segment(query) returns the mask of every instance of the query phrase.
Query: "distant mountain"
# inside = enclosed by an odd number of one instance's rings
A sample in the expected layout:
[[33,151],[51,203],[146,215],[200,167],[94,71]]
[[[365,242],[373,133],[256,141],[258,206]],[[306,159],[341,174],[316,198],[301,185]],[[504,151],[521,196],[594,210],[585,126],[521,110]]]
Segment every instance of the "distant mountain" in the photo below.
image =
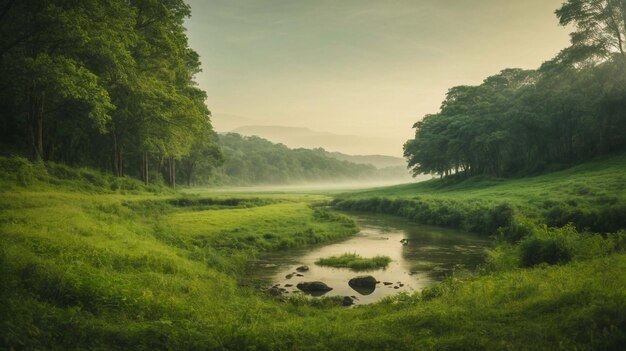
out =
[[323,148],[330,151],[346,154],[389,154],[391,155],[398,154],[402,151],[396,146],[399,141],[389,138],[366,137],[353,135],[343,135],[326,132],[315,131],[307,128],[278,126],[249,125],[236,128],[232,132],[248,136],[255,135],[273,142],[280,143],[292,148]]
[[337,159],[347,161],[358,164],[369,164],[374,166],[379,169],[390,167],[402,167],[406,168],[407,164],[405,160],[402,158],[392,156],[380,155],[349,155],[338,152],[328,152],[329,156]]
[[213,127],[216,131],[221,133],[228,132],[240,127],[250,125],[255,125],[261,122],[252,118],[229,114],[217,113],[212,115],[211,119]]

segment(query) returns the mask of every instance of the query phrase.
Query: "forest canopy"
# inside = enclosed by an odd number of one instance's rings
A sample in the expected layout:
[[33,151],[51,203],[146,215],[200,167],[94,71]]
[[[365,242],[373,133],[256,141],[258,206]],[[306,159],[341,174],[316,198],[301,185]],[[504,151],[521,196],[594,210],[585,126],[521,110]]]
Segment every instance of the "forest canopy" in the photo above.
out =
[[200,173],[196,178],[191,179],[191,183],[200,184],[208,182],[218,185],[294,184],[305,183],[369,181],[380,181],[387,180],[410,181],[409,171],[403,166],[377,168],[370,164],[358,164],[338,159],[335,153],[328,152],[323,149],[307,149],[301,148],[291,149],[282,144],[276,144],[256,136],[243,136],[235,133],[219,134],[219,145],[223,152],[225,162],[220,166],[213,169],[211,174],[208,178]]
[[479,86],[457,86],[449,90],[439,112],[426,116],[415,124],[415,138],[405,142],[404,153],[414,174],[463,175],[515,176],[549,171],[588,160],[596,156],[623,150],[626,143],[626,0],[568,0],[555,12],[561,25],[574,27],[570,46],[536,70],[506,69],[486,79]]
[[190,7],[182,0],[159,1],[153,0],[47,0],[5,0],[0,3],[0,131],[3,153],[27,154],[32,160],[54,161],[74,165],[110,169],[116,176],[133,175],[146,181],[163,176],[168,183],[175,185],[176,160],[182,160],[193,169],[200,156],[218,163],[221,158],[205,102],[206,94],[195,84],[194,77],[200,70],[199,55],[189,47],[183,22],[190,14]]

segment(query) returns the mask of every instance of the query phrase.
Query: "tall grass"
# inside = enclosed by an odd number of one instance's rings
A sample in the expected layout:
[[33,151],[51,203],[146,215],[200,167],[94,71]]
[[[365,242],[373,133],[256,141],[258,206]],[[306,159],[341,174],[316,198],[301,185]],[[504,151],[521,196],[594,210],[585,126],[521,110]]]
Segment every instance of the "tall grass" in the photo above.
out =
[[322,258],[316,261],[315,264],[322,266],[326,266],[340,268],[348,268],[355,271],[364,271],[381,269],[387,267],[392,260],[387,256],[381,256],[381,255],[370,258],[366,258],[354,253],[346,253],[341,255]]
[[[288,194],[206,194],[195,196],[142,190],[111,189],[112,180],[98,185],[71,168],[65,175],[57,169],[51,177],[49,165],[27,163],[18,159],[16,168],[3,163],[0,193],[0,349],[85,349],[108,350],[138,349],[215,350],[274,350],[453,349],[530,350],[576,349],[581,350],[619,350],[626,342],[626,261],[624,232],[593,234],[572,226],[553,229],[541,222],[544,201],[555,201],[550,192],[540,200],[525,201],[521,195],[511,203],[495,201],[516,197],[500,194],[505,188],[516,189],[518,185],[497,184],[465,191],[438,189],[443,200],[463,199],[487,204],[474,214],[477,221],[488,217],[491,227],[510,228],[508,232],[500,231],[503,243],[491,252],[484,271],[461,278],[455,277],[422,292],[391,297],[378,304],[346,309],[329,299],[313,303],[297,298],[283,303],[247,285],[246,268],[257,252],[303,246],[352,235],[356,229],[352,219],[318,206],[330,199],[324,195]],[[596,164],[596,173],[569,174],[574,180],[590,176],[614,198],[622,199],[623,187],[611,183],[617,176]],[[540,194],[549,186],[535,180],[526,180],[528,194]],[[393,187],[388,198],[384,189],[375,190],[378,196],[396,200],[414,200],[415,194],[399,196]],[[509,222],[508,209],[494,210],[501,202],[511,206],[513,219]],[[592,204],[593,200],[580,196],[580,202]],[[180,199],[191,199],[192,205],[183,205]],[[509,240],[511,233],[519,235],[516,240]],[[605,167],[616,167],[609,160]]]
[[451,227],[488,235],[496,234],[498,228],[510,226],[518,215],[531,219],[534,223],[557,227],[572,223],[577,229],[608,233],[626,228],[626,155],[618,155],[575,167],[571,169],[535,177],[509,180],[480,178],[456,182],[445,180],[436,180],[338,195],[334,202],[335,207],[340,209],[395,214],[423,223]]

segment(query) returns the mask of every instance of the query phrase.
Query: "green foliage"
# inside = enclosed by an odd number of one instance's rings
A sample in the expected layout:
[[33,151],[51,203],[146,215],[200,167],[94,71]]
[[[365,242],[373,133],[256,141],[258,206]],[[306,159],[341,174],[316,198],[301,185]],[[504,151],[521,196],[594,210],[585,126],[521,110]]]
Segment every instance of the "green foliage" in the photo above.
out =
[[[601,236],[579,232],[572,227],[555,230],[520,220],[520,214],[529,215],[529,206],[486,206],[476,209],[475,218],[492,218],[494,223],[507,223],[512,210],[513,223],[530,231],[522,241],[537,238],[542,245],[562,236],[571,262],[554,265],[540,264],[530,269],[520,269],[520,247],[509,243],[495,247],[489,255],[490,268],[460,280],[456,277],[418,293],[397,295],[372,305],[343,308],[338,297],[310,301],[297,295],[282,303],[250,288],[247,268],[258,252],[336,240],[356,232],[352,219],[322,207],[330,199],[321,195],[275,194],[236,195],[216,193],[197,195],[138,193],[121,195],[104,187],[92,192],[82,190],[86,183],[95,189],[97,182],[80,169],[54,167],[46,177],[61,184],[57,186],[34,174],[26,188],[17,182],[13,164],[27,170],[38,165],[19,159],[0,159],[4,185],[0,199],[0,315],[0,344],[2,348],[49,349],[323,349],[350,350],[377,349],[412,350],[417,349],[619,349],[626,340],[624,298],[626,233],[622,231]],[[441,197],[511,199],[514,193],[503,195],[504,189],[522,189],[527,193],[544,193],[546,178],[527,179],[525,185],[503,182],[485,187],[476,182],[463,191],[430,183]],[[578,168],[581,177],[610,183],[610,172],[597,164],[588,166],[602,176],[594,177]],[[409,192],[406,187],[375,190],[379,194],[415,194],[413,184]],[[568,190],[562,182],[554,181],[560,192]]]
[[492,235],[499,229],[508,226],[512,221],[512,209],[506,204],[498,204],[479,200],[465,201],[449,199],[427,198],[399,199],[390,199],[381,197],[359,199],[341,198],[334,201],[333,205],[337,208],[343,210],[372,212],[399,215],[414,220],[420,223],[461,229],[481,234]]
[[0,179],[6,180],[10,183],[15,183],[21,186],[28,186],[38,179],[45,179],[47,175],[47,170],[42,163],[30,163],[27,159],[17,156],[11,157],[0,157]]
[[355,271],[362,271],[375,270],[387,267],[391,260],[388,256],[377,256],[370,258],[366,258],[354,253],[348,253],[338,256],[333,256],[326,258],[322,258],[315,262],[317,264],[321,266],[327,266],[339,268],[348,268]]
[[571,234],[562,230],[545,230],[543,235],[534,235],[526,238],[520,242],[521,260],[522,267],[530,267],[541,263],[552,264],[560,264],[569,262],[573,256],[572,240],[574,239]]
[[338,160],[322,149],[291,149],[281,144],[275,144],[267,140],[254,136],[248,137],[233,133],[219,135],[219,144],[224,154],[224,164],[215,170],[214,174],[207,177],[212,184],[229,185],[288,184],[311,182],[325,182],[367,180],[377,180],[389,178],[388,170],[379,170],[370,165],[352,163],[347,161]]
[[519,254],[521,261],[520,263],[522,267],[530,267],[541,263],[550,264],[561,264],[566,263],[572,260],[581,260],[605,256],[615,252],[623,252],[623,231],[608,234],[604,236],[598,234],[582,233],[578,231],[571,224],[560,228],[535,228],[531,235],[524,238],[519,244]]
[[219,151],[209,118],[210,114],[204,102],[206,94],[197,87],[193,77],[200,71],[199,57],[188,45],[183,22],[190,15],[189,6],[181,0],[163,2],[153,1],[47,1],[26,0],[5,2],[0,11],[0,97],[1,139],[10,149],[33,159],[112,170],[119,178],[127,174],[142,178],[146,184],[159,178],[166,167],[161,160],[168,159],[171,169],[165,172],[168,184],[175,185],[174,161],[182,159],[187,182],[192,178],[192,171],[207,169],[220,162]]
[[562,26],[575,26],[576,31],[571,34],[572,46],[562,51],[557,58],[568,63],[577,63],[595,59],[608,59],[614,54],[624,55],[626,48],[624,41],[626,37],[626,3],[620,0],[568,0],[555,12]]
[[506,177],[553,171],[586,161],[596,156],[622,151],[626,145],[626,119],[624,114],[626,97],[626,3],[620,0],[567,0],[556,13],[561,25],[574,27],[571,37],[572,45],[536,70],[506,69],[486,79],[479,86],[461,86],[450,88],[438,113],[427,115],[415,124],[415,137],[405,143],[404,153],[414,174],[429,173],[447,176],[454,174],[458,178],[479,175]]
[[511,241],[516,241],[527,235],[534,224],[546,224],[552,227],[560,227],[572,222],[579,230],[590,230],[596,232],[614,232],[626,227],[626,177],[626,155],[601,158],[590,163],[550,174],[507,181],[499,179],[471,178],[461,182],[444,179],[338,195],[333,203],[337,208],[394,214],[409,218],[422,223],[458,228],[488,235],[500,234]]
[[156,193],[170,193],[171,191],[158,185],[146,186],[138,180],[128,177],[118,177],[89,168],[73,168],[62,164],[51,162],[31,162],[24,158],[17,156],[11,157],[0,157],[0,183],[7,190],[12,188],[16,190],[33,189],[45,189],[49,188],[98,193],[110,193],[114,192],[129,193],[151,192]]

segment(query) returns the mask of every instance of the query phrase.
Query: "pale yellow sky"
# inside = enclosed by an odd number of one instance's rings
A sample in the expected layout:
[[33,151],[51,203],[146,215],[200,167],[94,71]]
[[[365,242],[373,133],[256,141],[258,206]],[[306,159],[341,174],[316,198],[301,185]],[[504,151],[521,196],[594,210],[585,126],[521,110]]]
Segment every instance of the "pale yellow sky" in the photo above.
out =
[[488,76],[508,67],[535,68],[568,45],[568,31],[559,25],[553,11],[560,6],[562,0],[427,0],[393,1],[345,0],[296,1],[292,0],[273,1],[191,0],[192,17],[187,23],[191,45],[201,56],[204,71],[198,77],[199,84],[208,94],[207,104],[214,114],[231,114],[254,119],[256,124],[305,127],[315,130],[389,139],[389,147],[381,147],[380,153],[402,155],[401,145],[413,135],[412,124],[426,114],[436,112],[448,88],[458,85],[479,83]]

